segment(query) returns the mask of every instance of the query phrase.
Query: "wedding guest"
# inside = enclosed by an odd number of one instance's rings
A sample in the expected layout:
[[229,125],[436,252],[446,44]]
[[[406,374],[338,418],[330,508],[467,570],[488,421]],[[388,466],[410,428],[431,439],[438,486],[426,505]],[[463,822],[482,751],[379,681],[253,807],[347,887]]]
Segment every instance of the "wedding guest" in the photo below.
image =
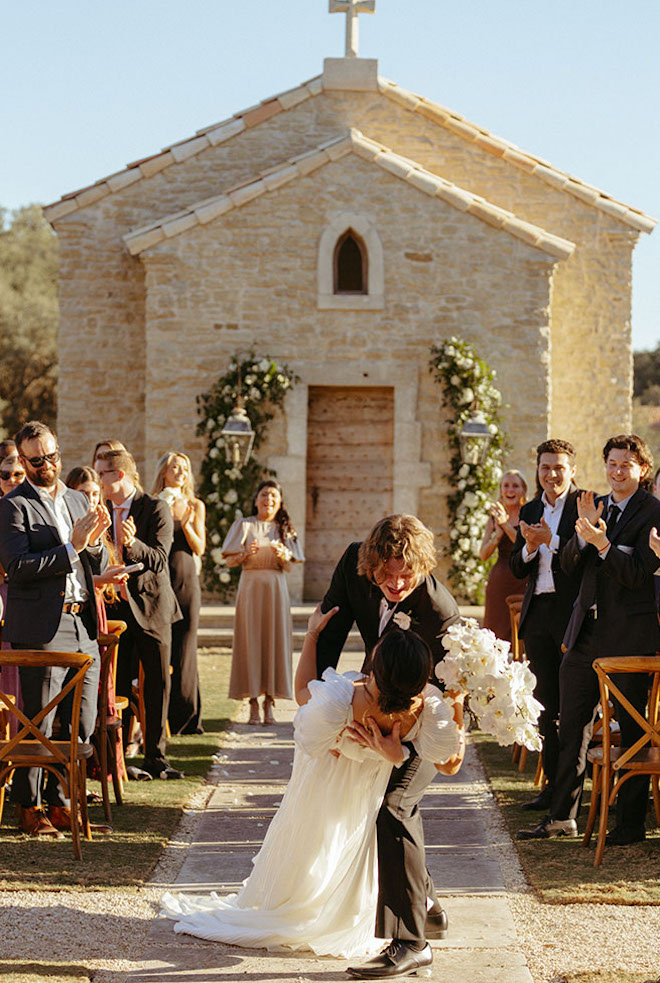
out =
[[538,726],[543,739],[542,758],[545,786],[537,796],[521,807],[526,810],[547,810],[550,806],[555,782],[559,752],[558,722],[559,712],[559,672],[563,656],[562,641],[579,587],[579,578],[566,576],[561,567],[561,552],[574,533],[577,516],[578,489],[573,482],[576,468],[574,446],[567,441],[552,438],[537,446],[536,497],[521,508],[519,532],[510,557],[511,570],[521,583],[526,580],[518,632],[525,645],[525,653],[537,681],[533,696],[543,705]]
[[[7,494],[23,481],[25,477],[25,471],[16,450],[16,446],[14,440],[2,440],[0,444],[0,496]],[[19,671],[17,667],[5,667],[2,671],[2,681],[5,692],[15,696],[17,705],[21,707]],[[7,585],[5,572],[0,564],[0,626],[5,617],[7,597]],[[10,725],[11,737],[18,731],[18,723],[13,714],[10,719]],[[9,643],[1,642],[1,648],[10,648]]]
[[[95,600],[97,611],[99,635],[108,634],[108,621],[105,602],[114,603],[119,597],[118,588],[128,580],[128,575],[124,573],[124,566],[116,563],[117,559],[114,545],[106,530],[104,537],[104,544],[108,552],[109,564],[103,573],[94,575]],[[79,466],[72,469],[66,477],[65,485],[86,495],[91,507],[97,508],[101,498],[101,488],[98,476],[92,467]],[[106,711],[109,716],[116,716],[115,692],[116,682],[111,668],[108,675],[106,699]],[[121,751],[122,739],[118,732],[117,741],[120,751],[118,755],[123,778],[123,755]],[[88,773],[92,777],[97,777],[96,766],[92,765]],[[104,650],[101,646],[102,655]]]
[[[173,537],[173,524],[171,512],[166,503],[143,493],[139,487],[139,478],[134,459],[127,450],[108,450],[99,452],[96,468],[110,513],[118,558],[127,565],[141,564],[140,569],[131,573],[116,606],[117,617],[128,624],[119,648],[117,693],[130,698],[138,662],[143,665],[145,718],[143,723],[144,755],[143,770],[160,779],[181,779],[184,773],[172,767],[166,756],[166,728],[170,688],[171,624],[182,617],[170,582],[168,560]],[[125,742],[130,724],[130,714],[124,714]]]
[[[336,666],[354,621],[365,643],[364,672],[369,667],[369,658],[379,638],[397,625],[412,626],[431,649],[434,665],[444,658],[443,635],[461,616],[452,594],[431,574],[437,562],[432,532],[415,516],[398,514],[379,520],[364,541],[350,544],[337,564],[322,605],[326,611],[335,606],[340,609],[319,635],[317,651],[317,673],[320,677],[328,666]],[[356,969],[353,975],[376,978],[407,975],[416,970],[420,959],[427,965],[433,960],[427,938],[445,938],[449,924],[426,866],[420,802],[436,771],[429,762],[423,760],[412,745],[405,744],[403,762],[393,768],[377,821],[379,885],[375,935],[393,942],[375,959]],[[438,684],[433,675],[430,683]]]
[[652,491],[655,497],[660,499],[660,468],[658,468],[655,473],[653,480]]
[[[4,635],[14,648],[87,653],[94,659],[85,676],[80,717],[80,739],[86,743],[93,732],[96,716],[99,673],[98,628],[92,576],[107,566],[107,554],[101,539],[109,518],[103,508],[92,509],[84,495],[66,488],[60,479],[61,465],[56,435],[40,421],[30,421],[21,428],[15,439],[27,479],[0,499],[0,561],[8,574],[8,601]],[[42,790],[42,770],[21,768],[16,770],[12,784],[12,800],[19,806],[21,830],[33,836],[59,836],[62,829],[70,829],[72,818],[60,784],[50,772]],[[21,691],[26,714],[33,718],[65,681],[66,669],[33,666],[20,669]],[[45,735],[51,736],[54,711],[41,722]],[[60,717],[65,735],[69,722],[61,711]],[[48,805],[48,815],[43,808],[43,800]]]
[[497,548],[497,561],[490,571],[486,587],[484,627],[492,630],[497,638],[511,642],[510,616],[506,598],[511,595],[520,593],[524,588],[510,570],[509,561],[511,550],[517,534],[520,509],[526,500],[527,484],[520,471],[511,468],[503,474],[499,487],[499,498],[491,505],[480,550],[480,559],[486,562]]
[[7,494],[11,491],[25,479],[25,471],[18,454],[15,451],[8,454],[0,460],[0,496]]
[[[592,662],[598,657],[654,655],[660,645],[660,629],[656,612],[653,576],[659,561],[650,545],[651,532],[660,522],[660,502],[644,488],[652,469],[652,455],[644,440],[635,434],[621,434],[609,439],[602,450],[610,493],[596,498],[591,491],[579,495],[575,533],[562,552],[561,563],[566,574],[578,573],[580,588],[564,638],[565,653],[560,670],[559,754],[556,781],[549,813],[535,829],[518,831],[518,838],[529,840],[562,835],[575,837],[586,768],[586,758],[599,698],[598,680]],[[615,826],[607,835],[607,845],[628,845],[645,840],[645,818],[648,802],[649,776],[638,775],[624,781],[616,798]],[[644,716],[648,692],[648,673],[627,673],[617,676],[617,685],[640,716]],[[621,733],[621,746],[632,747],[643,733],[643,729],[613,698]]]
[[197,637],[201,599],[200,577],[201,559],[206,547],[205,508],[203,501],[195,497],[191,463],[184,453],[169,451],[159,460],[152,494],[167,502],[172,512],[174,527],[173,541],[169,556],[169,566],[172,585],[181,609],[182,619],[172,624],[172,643],[171,664],[173,668],[168,718],[171,732],[175,734],[202,734],[201,703],[197,659]]
[[248,697],[250,709],[249,724],[260,724],[258,698],[263,694],[263,724],[274,724],[273,706],[276,698],[292,699],[292,624],[289,595],[285,574],[291,563],[305,561],[297,536],[283,501],[281,487],[275,480],[267,479],[259,485],[254,499],[252,516],[234,521],[221,548],[228,567],[242,566],[236,601],[229,697],[240,700]]
[[[322,616],[319,606],[311,616],[295,680],[296,699],[300,706],[294,721],[295,753],[292,774],[280,807],[269,828],[251,874],[239,893],[226,898],[168,894],[161,900],[166,915],[177,920],[173,931],[250,948],[287,946],[324,955],[351,957],[370,954],[380,947],[374,931],[378,878],[375,842],[375,820],[393,767],[402,766],[408,746],[436,772],[456,774],[463,758],[462,699],[458,694],[453,702],[428,683],[433,661],[427,644],[415,632],[393,627],[377,643],[368,673],[325,671],[322,681],[316,680],[316,641],[323,628],[338,613],[335,607]],[[429,946],[410,960],[407,972],[422,971],[433,961]],[[375,745],[366,749],[361,745],[368,735]]]

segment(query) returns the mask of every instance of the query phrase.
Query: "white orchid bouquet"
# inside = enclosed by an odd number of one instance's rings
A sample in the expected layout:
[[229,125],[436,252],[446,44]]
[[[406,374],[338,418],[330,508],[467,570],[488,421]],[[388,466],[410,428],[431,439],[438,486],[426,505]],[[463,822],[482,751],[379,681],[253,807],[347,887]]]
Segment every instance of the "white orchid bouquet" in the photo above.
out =
[[449,628],[443,639],[446,656],[436,667],[436,675],[449,691],[465,691],[468,695],[467,701],[469,711],[476,719],[481,730],[491,735],[503,746],[517,743],[531,750],[541,750],[541,740],[537,727],[538,716],[544,707],[532,696],[536,680],[526,661],[514,661],[510,652],[510,644],[497,638],[491,630],[480,628],[475,619],[464,619]]

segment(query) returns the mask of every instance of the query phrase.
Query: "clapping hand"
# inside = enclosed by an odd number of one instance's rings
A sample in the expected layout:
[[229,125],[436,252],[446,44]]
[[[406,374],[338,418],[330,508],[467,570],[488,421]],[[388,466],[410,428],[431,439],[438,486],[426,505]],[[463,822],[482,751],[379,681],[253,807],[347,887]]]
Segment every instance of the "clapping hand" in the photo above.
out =
[[506,524],[509,517],[504,505],[501,502],[497,501],[492,503],[489,510],[490,515],[498,526]]
[[586,517],[579,516],[576,522],[575,527],[577,534],[588,543],[592,544],[600,551],[604,550],[608,543],[607,534],[607,527],[599,512],[594,524]]
[[367,716],[364,725],[354,720],[346,729],[346,734],[349,739],[363,747],[371,749],[395,765],[400,766],[404,758],[403,751],[400,739],[401,721],[395,721],[391,732],[388,736],[382,732],[373,717]]
[[526,542],[527,547],[530,553],[534,552],[543,544],[549,545],[552,537],[552,532],[543,517],[539,523],[529,524],[522,519],[519,526],[520,531]]
[[134,520],[132,516],[130,516],[125,520],[121,522],[121,541],[123,546],[129,548],[133,545],[136,537],[136,528]]
[[89,545],[97,545],[100,537],[111,524],[111,520],[109,512],[104,503],[100,502],[92,511],[95,512],[97,521],[89,540]]
[[71,543],[78,554],[86,548],[95,529],[98,521],[95,509],[90,509],[85,515],[75,521],[73,527]]
[[596,508],[595,502],[595,496],[593,491],[586,491],[577,496],[577,507],[578,517],[582,519],[587,519],[594,528],[597,528],[597,523],[603,512],[603,504],[602,500]]
[[291,558],[291,553],[287,547],[279,541],[272,541],[270,545],[278,560],[283,564],[288,563]]
[[649,539],[649,546],[652,551],[660,558],[660,536],[656,527],[654,527],[650,530]]

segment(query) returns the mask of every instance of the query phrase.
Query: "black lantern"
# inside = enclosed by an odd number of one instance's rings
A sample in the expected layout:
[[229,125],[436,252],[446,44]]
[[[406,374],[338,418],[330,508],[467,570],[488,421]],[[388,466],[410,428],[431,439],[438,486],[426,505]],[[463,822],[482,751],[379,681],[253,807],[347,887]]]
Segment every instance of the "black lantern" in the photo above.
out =
[[240,470],[248,463],[255,435],[251,427],[250,421],[245,410],[240,392],[240,379],[239,382],[239,392],[236,403],[221,433],[224,442],[227,462],[233,467]]
[[484,463],[492,436],[487,421],[479,410],[473,410],[469,418],[465,422],[458,434],[461,457],[462,462],[470,466],[476,466]]

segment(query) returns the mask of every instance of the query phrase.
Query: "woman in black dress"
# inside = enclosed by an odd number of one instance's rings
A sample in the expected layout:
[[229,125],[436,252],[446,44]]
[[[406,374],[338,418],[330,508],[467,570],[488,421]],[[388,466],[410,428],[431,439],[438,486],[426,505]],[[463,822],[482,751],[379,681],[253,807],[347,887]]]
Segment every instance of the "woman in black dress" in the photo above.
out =
[[203,502],[195,497],[190,459],[184,454],[179,452],[167,452],[158,463],[158,470],[152,493],[168,502],[174,519],[174,536],[169,558],[171,582],[183,615],[182,620],[173,624],[171,664],[173,668],[168,719],[172,734],[203,734],[197,660],[197,636],[201,598],[199,577],[200,559],[205,549],[205,508]]

